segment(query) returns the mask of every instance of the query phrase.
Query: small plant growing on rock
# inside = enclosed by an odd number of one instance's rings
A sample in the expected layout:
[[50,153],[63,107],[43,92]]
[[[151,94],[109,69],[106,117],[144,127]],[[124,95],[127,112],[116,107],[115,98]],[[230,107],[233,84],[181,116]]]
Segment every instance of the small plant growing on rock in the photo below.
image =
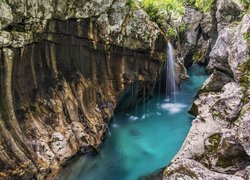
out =
[[131,9],[136,9],[137,7],[135,0],[128,0],[128,5],[129,5]]
[[249,48],[250,46],[250,33],[245,33],[244,35],[244,39],[247,41]]
[[249,10],[250,6],[250,0],[241,0],[242,3],[247,10]]
[[177,33],[176,29],[172,28],[169,28],[167,31],[168,35],[170,38],[174,38],[174,40],[177,36],[179,34]]
[[212,5],[214,1],[215,0],[196,0],[195,5],[196,7],[200,9],[204,12],[209,12],[207,11],[211,10]]

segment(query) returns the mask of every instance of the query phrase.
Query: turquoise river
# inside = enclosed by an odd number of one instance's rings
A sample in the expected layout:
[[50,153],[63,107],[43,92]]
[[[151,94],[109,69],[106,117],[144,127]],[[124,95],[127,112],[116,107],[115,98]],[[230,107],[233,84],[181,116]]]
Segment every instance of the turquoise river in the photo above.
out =
[[146,103],[140,104],[135,108],[127,110],[116,112],[112,122],[109,127],[110,131],[105,140],[100,152],[94,156],[83,156],[63,170],[59,179],[82,180],[136,180],[143,176],[145,176],[169,164],[172,158],[176,155],[187,135],[191,126],[192,121],[194,117],[190,116],[187,112],[190,108],[195,98],[197,92],[208,76],[205,73],[204,68],[194,64],[188,71],[190,79],[182,83],[176,97],[175,103],[169,103],[165,95],[157,95]]

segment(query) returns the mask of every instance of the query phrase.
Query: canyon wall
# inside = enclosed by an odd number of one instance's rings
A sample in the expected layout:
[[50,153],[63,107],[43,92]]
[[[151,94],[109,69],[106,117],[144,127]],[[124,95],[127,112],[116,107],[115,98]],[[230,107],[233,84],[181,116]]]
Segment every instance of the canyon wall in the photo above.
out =
[[[191,58],[187,63],[191,60],[207,65],[207,71],[212,74],[206,81],[198,93],[195,101],[190,111],[196,118],[193,122],[189,133],[182,147],[169,166],[165,170],[163,179],[229,179],[237,179],[241,180],[250,178],[250,150],[249,138],[250,132],[250,73],[249,75],[250,68],[249,64],[250,60],[250,43],[249,39],[250,29],[250,17],[249,10],[243,4],[238,1],[230,0],[215,0],[210,12],[202,13],[192,8],[187,11],[187,15],[183,19],[196,19],[191,24],[186,33],[182,45],[186,47],[182,58]],[[193,44],[188,42],[194,42]]]
[[[38,1],[28,0],[22,1],[10,0],[0,2],[0,136],[0,176],[5,178],[12,177],[20,177],[27,179],[34,177],[42,179],[52,177],[68,159],[80,152],[84,153],[94,149],[98,150],[101,144],[114,109],[119,101],[126,99],[125,108],[134,104],[139,98],[143,101],[153,95],[154,88],[163,66],[163,61],[166,57],[165,52],[167,45],[165,36],[154,22],[150,21],[148,15],[141,9],[124,0],[78,1],[44,0]],[[133,90],[134,94],[128,93]]]

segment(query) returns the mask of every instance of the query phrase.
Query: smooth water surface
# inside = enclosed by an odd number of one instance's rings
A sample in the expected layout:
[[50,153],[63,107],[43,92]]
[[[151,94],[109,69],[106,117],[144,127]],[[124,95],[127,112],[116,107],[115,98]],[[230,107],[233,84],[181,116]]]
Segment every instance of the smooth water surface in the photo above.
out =
[[98,156],[80,157],[78,161],[74,163],[64,170],[59,179],[82,180],[137,180],[139,177],[147,175],[167,165],[179,150],[191,126],[192,117],[186,112],[190,107],[199,88],[207,77],[202,67],[195,65],[189,71],[190,79],[182,84],[179,91],[176,95],[176,104],[168,103],[169,100],[166,99],[166,95],[160,95],[155,97],[146,103],[138,105],[137,108],[116,113],[115,117],[110,126],[111,135],[107,135],[107,137]]

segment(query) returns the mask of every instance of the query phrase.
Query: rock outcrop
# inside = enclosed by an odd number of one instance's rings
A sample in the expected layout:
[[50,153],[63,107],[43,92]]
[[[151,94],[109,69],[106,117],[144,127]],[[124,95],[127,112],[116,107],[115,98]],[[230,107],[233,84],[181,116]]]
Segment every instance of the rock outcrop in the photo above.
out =
[[[239,1],[227,0],[217,0],[215,6],[217,8],[212,8],[210,13],[211,19],[205,19],[200,21],[201,33],[203,39],[198,41],[198,47],[208,47],[205,52],[209,55],[200,54],[198,58],[207,58],[207,71],[213,74],[206,81],[197,96],[197,99],[191,108],[190,113],[196,116],[189,133],[181,149],[164,172],[164,179],[250,179],[249,169],[250,165],[249,146],[250,121],[249,96],[250,78],[249,74],[250,46],[249,42],[250,22],[249,24],[250,16],[249,11],[245,10],[243,6]],[[209,16],[206,12],[203,17]],[[197,54],[202,51],[198,48]]]
[[166,40],[164,35],[155,23],[150,21],[148,15],[138,7],[130,6],[129,2],[125,0],[80,1],[48,0],[37,1],[29,0],[14,0],[8,1],[2,0],[0,4],[0,127],[0,176],[18,176],[26,179],[36,177],[42,179],[56,172],[63,163],[80,151],[85,152],[91,149],[98,149],[104,137],[112,113],[122,95],[129,90],[134,89],[133,97],[128,98],[127,106],[131,105],[142,93],[147,92],[147,97],[152,96],[156,81],[163,65],[162,60],[165,59]]

